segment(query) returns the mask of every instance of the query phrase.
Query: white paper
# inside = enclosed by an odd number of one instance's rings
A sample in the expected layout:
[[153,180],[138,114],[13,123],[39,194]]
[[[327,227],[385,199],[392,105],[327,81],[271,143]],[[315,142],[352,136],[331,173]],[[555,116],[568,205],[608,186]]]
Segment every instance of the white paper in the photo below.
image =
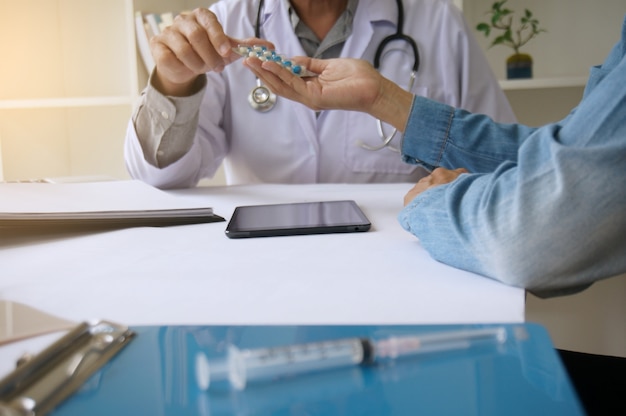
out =
[[212,212],[205,201],[173,196],[139,181],[114,181],[83,183],[0,183],[0,219],[35,218],[69,218],[85,216],[99,218],[121,216],[125,217],[158,215],[167,214],[174,216],[196,210],[205,215]]

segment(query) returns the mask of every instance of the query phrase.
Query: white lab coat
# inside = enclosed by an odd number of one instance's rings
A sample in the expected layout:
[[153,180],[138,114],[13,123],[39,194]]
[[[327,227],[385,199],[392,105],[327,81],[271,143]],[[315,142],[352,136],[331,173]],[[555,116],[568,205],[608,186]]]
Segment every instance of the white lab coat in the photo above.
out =
[[[228,66],[222,74],[208,73],[208,84],[200,112],[199,127],[191,150],[177,162],[160,170],[145,161],[133,127],[129,125],[126,147],[126,162],[132,176],[161,187],[191,187],[203,178],[212,177],[223,161],[227,184],[344,182],[349,183],[382,182],[416,182],[425,172],[402,162],[399,154],[388,149],[376,151],[365,150],[357,144],[359,140],[374,146],[381,144],[375,119],[363,113],[335,110],[322,112],[316,117],[315,112],[302,105],[279,97],[275,107],[267,113],[260,113],[250,108],[248,96],[255,83],[255,76],[238,61]],[[420,56],[419,72],[411,92],[475,112],[487,114],[502,122],[515,122],[515,117],[488,64],[458,9],[449,0],[404,0],[405,15],[404,32],[417,42]],[[397,8],[394,0],[360,0],[354,18],[352,32],[342,49],[342,57],[359,57],[372,62],[377,47],[383,38],[396,31]],[[265,0],[260,36],[273,42],[278,52],[288,56],[306,55],[293,31],[284,0]],[[226,33],[235,38],[253,37],[258,1],[229,0],[216,3],[210,9],[217,15]],[[388,78],[406,88],[413,61],[413,55],[407,43],[395,41],[388,45],[379,70]],[[401,133],[393,141],[393,146],[400,147]]]

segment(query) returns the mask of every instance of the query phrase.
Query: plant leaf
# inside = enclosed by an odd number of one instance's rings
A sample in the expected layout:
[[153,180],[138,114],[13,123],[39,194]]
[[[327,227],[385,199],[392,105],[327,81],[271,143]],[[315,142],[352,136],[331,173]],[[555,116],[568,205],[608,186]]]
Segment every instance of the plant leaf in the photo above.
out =
[[488,24],[484,23],[480,23],[476,26],[476,30],[481,31],[479,32],[484,32],[485,36],[489,36],[490,32],[491,32],[491,28]]

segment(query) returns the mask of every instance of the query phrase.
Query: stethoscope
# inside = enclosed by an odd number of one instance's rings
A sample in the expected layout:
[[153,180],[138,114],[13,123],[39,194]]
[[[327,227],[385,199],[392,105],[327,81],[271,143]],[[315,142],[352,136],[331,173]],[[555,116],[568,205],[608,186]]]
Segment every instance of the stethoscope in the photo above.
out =
[[[248,101],[251,107],[258,112],[267,112],[274,108],[276,101],[276,96],[270,89],[263,85],[258,77],[256,77],[256,85],[249,94]],[[264,0],[260,0],[257,12],[255,27],[255,38],[260,39],[260,17],[264,2]]]
[[[410,91],[414,84],[420,64],[419,53],[416,42],[410,36],[403,34],[404,14],[404,10],[402,0],[396,0],[398,11],[397,32],[384,38],[376,49],[373,64],[374,68],[379,69],[382,55],[386,46],[391,42],[399,40],[407,43],[412,49],[414,60],[408,83],[408,90]],[[255,86],[250,93],[248,100],[253,109],[260,112],[267,112],[274,108],[277,97],[270,89],[263,85],[257,76]],[[377,146],[371,146],[361,142],[358,144],[363,148],[369,150],[380,150],[387,147],[391,150],[398,152],[398,149],[390,145],[397,132],[395,127],[388,136],[384,132],[382,122],[377,119],[378,130],[382,143]],[[255,25],[255,37],[260,39],[260,18],[264,0],[260,0],[259,3]]]

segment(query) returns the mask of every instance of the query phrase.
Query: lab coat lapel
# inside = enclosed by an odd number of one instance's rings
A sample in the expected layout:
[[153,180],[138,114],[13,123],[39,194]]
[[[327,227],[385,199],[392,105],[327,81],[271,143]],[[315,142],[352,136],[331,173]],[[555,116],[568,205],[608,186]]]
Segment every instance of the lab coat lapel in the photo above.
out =
[[380,21],[390,21],[395,25],[397,17],[397,8],[392,0],[359,0],[353,23],[352,33],[343,48],[341,56],[345,57],[362,58],[366,49],[372,41],[374,33],[373,22]]

